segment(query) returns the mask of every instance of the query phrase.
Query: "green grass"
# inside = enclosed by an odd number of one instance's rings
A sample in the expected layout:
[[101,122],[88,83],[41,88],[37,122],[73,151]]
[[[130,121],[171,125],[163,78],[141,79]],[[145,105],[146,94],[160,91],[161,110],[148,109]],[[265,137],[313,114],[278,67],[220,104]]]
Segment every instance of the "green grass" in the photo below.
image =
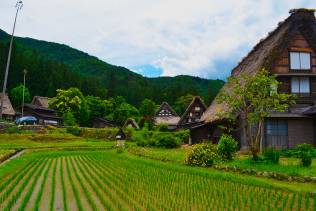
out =
[[0,157],[1,155],[1,151],[5,150],[20,149],[28,149],[51,148],[88,148],[86,147],[95,148],[109,148],[115,145],[115,141],[110,141],[98,139],[89,139],[78,137],[68,134],[0,134]]
[[[5,208],[18,207],[25,207],[27,203],[33,203],[36,207],[40,208],[47,203],[51,205],[56,204],[57,200],[62,200],[64,208],[69,210],[78,209],[82,210],[95,209],[100,205],[109,210],[248,210],[314,210],[316,205],[315,199],[307,192],[313,192],[316,188],[316,184],[301,184],[275,181],[268,179],[242,175],[210,169],[189,167],[177,163],[152,160],[136,156],[129,153],[118,153],[114,150],[92,151],[78,151],[52,150],[50,151],[39,151],[27,153],[9,162],[0,168],[0,176],[7,175],[0,182],[0,187],[4,184],[0,191],[0,197],[6,192],[1,206]],[[44,192],[49,195],[42,195],[45,188],[62,190],[63,197],[54,197],[55,191]],[[62,182],[57,188],[56,178],[61,178]],[[52,180],[39,180],[35,178],[46,178],[55,178]],[[74,198],[69,198],[68,192],[73,192]],[[60,163],[59,171],[56,171],[56,163]],[[21,174],[23,179],[15,179]],[[38,184],[40,188],[33,188]],[[8,192],[9,187],[13,187]]]
[[263,162],[255,162],[248,156],[237,156],[233,161],[225,163],[226,164],[223,165],[234,166],[245,169],[255,169],[259,171],[268,171],[282,173],[293,176],[316,176],[316,159],[313,159],[312,166],[310,167],[303,167],[300,163],[300,159],[294,158],[281,158],[279,164],[265,163],[267,162],[261,163]]

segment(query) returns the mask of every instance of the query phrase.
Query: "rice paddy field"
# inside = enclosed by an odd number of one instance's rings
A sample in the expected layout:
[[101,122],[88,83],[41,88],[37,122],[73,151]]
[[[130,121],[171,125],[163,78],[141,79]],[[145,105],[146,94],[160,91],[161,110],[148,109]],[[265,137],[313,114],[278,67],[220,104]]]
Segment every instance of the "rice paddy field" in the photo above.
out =
[[112,149],[103,151],[43,151],[26,153],[20,157],[14,159],[0,167],[0,210],[110,210],[316,210],[316,199],[314,195],[304,191],[296,191],[280,185],[275,185],[260,179],[209,170],[188,167],[180,165],[144,159],[126,153],[118,153]]

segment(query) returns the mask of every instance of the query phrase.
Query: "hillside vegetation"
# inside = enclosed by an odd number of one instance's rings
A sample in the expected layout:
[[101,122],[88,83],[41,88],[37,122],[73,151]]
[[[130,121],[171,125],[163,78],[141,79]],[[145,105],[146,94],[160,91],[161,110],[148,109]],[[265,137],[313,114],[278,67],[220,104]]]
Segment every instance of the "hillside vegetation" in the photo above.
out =
[[[200,95],[209,103],[217,93],[224,83],[222,80],[209,80],[188,76],[148,78],[135,73],[123,67],[115,66],[102,61],[81,51],[77,50],[65,45],[27,38],[16,37],[14,42],[12,60],[8,82],[9,88],[13,88],[22,82],[23,75],[22,73],[23,69],[28,69],[27,85],[32,95],[39,95],[52,97],[55,96],[57,88],[61,88],[78,87],[86,95],[92,95],[104,98],[121,95],[130,103],[138,106],[144,98],[149,98],[158,103],[165,101],[173,104],[176,98],[187,94]],[[0,82],[2,83],[9,43],[9,35],[5,32],[0,30]]]

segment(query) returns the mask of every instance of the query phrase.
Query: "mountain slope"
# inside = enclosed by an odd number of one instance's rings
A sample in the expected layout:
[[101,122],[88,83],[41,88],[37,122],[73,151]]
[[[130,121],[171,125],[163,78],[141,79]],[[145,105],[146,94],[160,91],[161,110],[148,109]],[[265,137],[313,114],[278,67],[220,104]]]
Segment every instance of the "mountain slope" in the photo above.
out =
[[[28,38],[24,38],[16,37],[15,40],[9,78],[9,87],[11,88],[22,82],[22,75],[21,73],[24,68],[28,69],[28,85],[33,95],[39,95],[54,96],[56,88],[66,88],[74,86],[79,88],[87,95],[94,95],[104,97],[111,97],[119,95],[123,96],[132,104],[137,105],[145,98],[149,98],[159,103],[163,101],[167,101],[172,104],[177,97],[188,94],[200,95],[209,102],[222,86],[224,82],[220,80],[209,80],[187,76],[148,78],[144,77],[125,68],[106,63],[93,56],[65,45]],[[0,69],[4,70],[9,40],[9,35],[5,32],[0,30]],[[3,71],[1,71],[1,81],[3,78]]]

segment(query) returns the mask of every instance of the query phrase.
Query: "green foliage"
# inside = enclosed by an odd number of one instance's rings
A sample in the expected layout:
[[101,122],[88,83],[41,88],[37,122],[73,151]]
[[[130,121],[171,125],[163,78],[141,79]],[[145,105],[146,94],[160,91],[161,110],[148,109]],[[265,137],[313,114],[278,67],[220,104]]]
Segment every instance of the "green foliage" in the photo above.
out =
[[176,99],[175,103],[174,104],[174,108],[176,112],[180,115],[184,113],[189,104],[190,104],[194,97],[192,94],[188,94],[183,96],[182,96]]
[[255,76],[248,74],[242,74],[237,77],[230,77],[228,81],[227,89],[224,89],[219,95],[217,99],[218,103],[222,103],[226,104],[230,111],[217,111],[219,116],[222,118],[226,118],[234,120],[236,119],[236,113],[239,115],[244,124],[244,128],[242,130],[248,139],[246,141],[255,161],[258,157],[258,154],[260,150],[260,141],[263,133],[262,129],[264,118],[268,117],[270,111],[274,111],[283,112],[290,104],[294,103],[293,98],[294,96],[290,94],[277,93],[277,87],[281,84],[277,80],[275,75],[270,75],[269,72],[263,69],[258,72]]
[[219,159],[219,153],[216,145],[205,143],[200,143],[202,144],[197,144],[193,145],[186,155],[185,159],[185,163],[188,165],[193,166],[197,166],[206,167],[214,165]]
[[221,136],[218,145],[218,150],[220,154],[223,158],[223,159],[228,160],[232,160],[232,159],[234,155],[237,150],[238,144],[235,140],[231,135],[227,135],[225,134]]
[[83,128],[81,131],[81,136],[85,138],[101,139],[104,140],[110,140],[114,141],[115,139],[116,133],[117,135],[118,129],[116,128]]
[[89,108],[84,96],[83,95],[79,89],[75,88],[70,88],[67,90],[58,89],[56,97],[52,98],[49,102],[49,106],[57,111],[60,116],[63,116],[63,114],[71,112],[75,117],[77,121],[79,124],[84,126],[88,124],[89,118]]
[[12,103],[15,108],[21,108],[23,99],[23,89],[24,89],[24,102],[27,103],[31,101],[31,96],[28,88],[26,87],[24,88],[24,86],[22,84],[10,90],[10,94],[9,96]]
[[265,159],[266,160],[274,164],[278,164],[280,159],[280,153],[281,155],[280,151],[274,148],[268,148],[264,150],[263,155]]
[[156,145],[157,147],[168,148],[175,148],[180,146],[180,139],[178,138],[173,134],[168,134],[158,133],[160,134],[155,134],[157,135],[153,137],[156,141]]
[[310,153],[308,152],[304,152],[303,154],[302,152],[301,158],[301,162],[304,167],[310,167],[312,163],[312,157]]
[[81,128],[80,128],[76,126],[70,126],[72,127],[67,127],[67,129],[66,129],[68,133],[69,133],[76,136],[81,136],[82,135],[82,131]]
[[63,122],[64,126],[76,126],[77,124],[76,125],[76,120],[72,112],[68,112],[64,114],[63,117]]
[[102,118],[106,116],[108,109],[109,109],[109,112],[112,108],[113,107],[109,108],[110,105],[111,106],[109,101],[105,100],[103,100],[99,97],[91,96],[86,96],[85,98],[88,106],[89,108],[89,113],[90,121],[96,118],[102,117],[100,118]]
[[144,99],[141,104],[139,110],[140,115],[144,117],[153,117],[155,113],[156,109],[156,105],[155,102],[149,99]]
[[166,132],[169,131],[168,126],[167,124],[159,124],[155,126],[155,130],[162,132]]
[[190,130],[182,130],[172,133],[179,139],[181,143],[189,143],[190,135]]
[[300,144],[295,147],[296,148],[290,149],[283,151],[283,155],[287,157],[290,157],[301,158],[303,153],[307,153],[308,152],[311,156],[315,158],[316,156],[316,148],[315,148],[310,144],[309,144],[303,143],[305,144]]

